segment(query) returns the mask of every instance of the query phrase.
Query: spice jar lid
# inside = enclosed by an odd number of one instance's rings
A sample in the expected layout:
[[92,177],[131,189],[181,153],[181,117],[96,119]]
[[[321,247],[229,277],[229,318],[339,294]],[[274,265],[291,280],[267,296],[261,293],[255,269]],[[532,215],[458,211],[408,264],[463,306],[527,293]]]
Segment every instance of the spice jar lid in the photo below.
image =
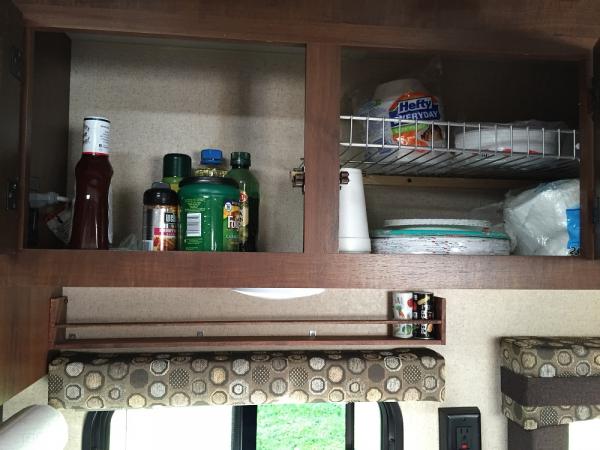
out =
[[143,201],[144,205],[178,205],[178,197],[176,192],[170,189],[169,185],[165,183],[159,182],[153,182],[151,189],[145,190],[143,197]]
[[191,158],[189,155],[178,153],[170,153],[163,156],[163,177],[189,177],[191,174],[191,165],[192,163]]

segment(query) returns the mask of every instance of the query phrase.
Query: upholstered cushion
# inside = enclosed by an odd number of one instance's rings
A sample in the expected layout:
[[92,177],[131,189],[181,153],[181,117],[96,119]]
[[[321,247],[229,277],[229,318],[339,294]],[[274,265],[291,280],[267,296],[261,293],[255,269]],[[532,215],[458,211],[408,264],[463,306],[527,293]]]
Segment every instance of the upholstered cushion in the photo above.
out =
[[506,417],[520,425],[527,430],[534,430],[543,427],[567,424],[575,421],[588,420],[600,417],[600,405],[540,406],[522,406],[508,396],[503,394],[502,397],[502,406],[503,412]]
[[600,375],[600,337],[581,338],[561,337],[504,337],[501,341],[502,366],[518,374],[530,377],[567,377]]
[[506,337],[501,339],[502,389],[502,407],[504,415],[527,430],[533,430],[541,427],[561,425],[572,422],[600,417],[600,404],[589,404],[600,402],[600,338],[594,337],[581,338],[565,337]]
[[421,400],[443,401],[445,385],[445,359],[430,349],[397,349],[388,351],[257,352],[150,354],[110,354],[64,353],[50,362],[49,369],[49,404],[59,408],[108,409],[150,407],[157,405],[183,406],[209,404],[249,404],[299,402],[322,402]]

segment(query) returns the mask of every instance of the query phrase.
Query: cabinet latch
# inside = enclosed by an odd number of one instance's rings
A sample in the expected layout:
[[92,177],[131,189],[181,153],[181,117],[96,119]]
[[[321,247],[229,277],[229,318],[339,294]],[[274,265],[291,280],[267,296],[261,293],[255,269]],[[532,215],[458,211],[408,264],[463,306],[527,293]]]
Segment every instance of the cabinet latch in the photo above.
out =
[[[290,175],[292,182],[292,186],[295,188],[302,188],[304,194],[305,184],[305,171],[303,166],[299,168],[295,168],[290,171]],[[339,181],[340,185],[349,183],[349,174],[345,171],[341,171],[339,174]]]
[[9,180],[8,183],[6,199],[6,210],[16,210],[18,202],[18,181],[14,180]]
[[9,71],[17,80],[21,81],[23,74],[23,51],[13,45],[10,50],[10,60]]

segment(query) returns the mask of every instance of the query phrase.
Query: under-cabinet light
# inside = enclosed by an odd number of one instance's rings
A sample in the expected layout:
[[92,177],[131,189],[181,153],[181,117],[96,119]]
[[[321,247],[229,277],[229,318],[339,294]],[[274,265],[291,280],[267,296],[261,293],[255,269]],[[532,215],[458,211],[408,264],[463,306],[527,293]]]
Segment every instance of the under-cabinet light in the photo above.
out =
[[326,290],[322,288],[238,288],[232,290],[235,292],[253,297],[275,300],[281,300],[294,299],[313,296],[323,293]]

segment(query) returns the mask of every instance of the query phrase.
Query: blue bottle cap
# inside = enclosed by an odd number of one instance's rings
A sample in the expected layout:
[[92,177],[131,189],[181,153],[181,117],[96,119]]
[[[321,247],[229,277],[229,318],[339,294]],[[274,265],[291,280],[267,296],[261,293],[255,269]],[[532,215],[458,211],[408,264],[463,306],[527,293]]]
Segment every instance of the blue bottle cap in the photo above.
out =
[[223,155],[221,150],[217,149],[203,149],[201,152],[201,164],[218,165],[222,163],[223,159]]

